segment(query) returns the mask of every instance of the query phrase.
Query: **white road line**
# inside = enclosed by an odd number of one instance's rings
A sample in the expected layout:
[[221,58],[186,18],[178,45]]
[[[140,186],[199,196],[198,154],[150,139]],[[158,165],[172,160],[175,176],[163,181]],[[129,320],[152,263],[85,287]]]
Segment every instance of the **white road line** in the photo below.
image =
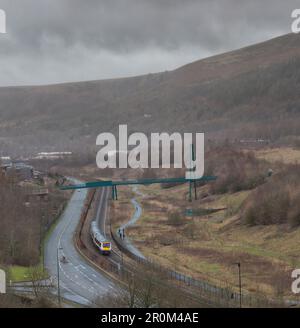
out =
[[[67,279],[72,281],[74,283],[82,288],[87,289],[87,287],[86,286],[71,279],[69,275],[67,275],[65,271],[62,267],[61,263],[59,261],[59,268],[62,272],[67,278]],[[61,247],[61,243],[62,237],[66,231],[66,230],[70,223],[72,219],[72,215],[66,224],[65,224],[64,228],[61,233],[59,237],[57,248],[59,248]],[[92,281],[99,287],[100,287],[100,290],[107,290],[102,286],[90,279]],[[86,274],[77,269],[83,276],[87,276]],[[69,262],[70,265],[74,267],[76,266],[71,262]],[[75,275],[75,278],[78,279],[78,275]],[[71,256],[68,258],[70,259],[73,257]],[[74,293],[74,291],[71,292]],[[76,295],[78,294],[77,292]]]

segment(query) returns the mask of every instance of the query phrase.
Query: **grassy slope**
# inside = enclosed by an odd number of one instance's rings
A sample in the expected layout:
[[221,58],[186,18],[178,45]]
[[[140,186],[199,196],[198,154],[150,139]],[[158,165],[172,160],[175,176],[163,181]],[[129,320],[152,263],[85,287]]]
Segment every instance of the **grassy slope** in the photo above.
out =
[[287,164],[300,164],[300,149],[295,149],[288,147],[284,148],[263,149],[257,152],[257,156],[258,158],[267,160],[269,162],[274,163],[279,162]]
[[[139,199],[144,208],[143,215],[135,227],[130,230],[131,237],[142,251],[148,256],[163,264],[196,277],[209,280],[222,285],[232,285],[237,286],[237,272],[233,262],[242,261],[243,279],[243,287],[248,290],[275,296],[283,295],[293,297],[290,291],[291,277],[291,271],[300,266],[299,250],[300,229],[289,230],[285,225],[261,226],[251,227],[241,224],[238,219],[238,214],[239,207],[250,192],[242,192],[214,197],[208,201],[194,202],[192,206],[194,209],[202,207],[213,208],[227,207],[226,210],[203,217],[185,218],[185,224],[178,226],[169,225],[167,219],[169,211],[178,209],[183,212],[185,208],[191,208],[190,203],[186,201],[187,187],[182,186],[173,188],[169,190],[162,190],[157,186],[140,188],[148,197]],[[287,162],[287,152],[292,163],[300,154],[289,149],[259,151],[257,155],[266,159],[274,160],[273,153],[279,154]],[[192,225],[193,235],[189,230],[188,225]],[[278,161],[277,155],[274,161]]]

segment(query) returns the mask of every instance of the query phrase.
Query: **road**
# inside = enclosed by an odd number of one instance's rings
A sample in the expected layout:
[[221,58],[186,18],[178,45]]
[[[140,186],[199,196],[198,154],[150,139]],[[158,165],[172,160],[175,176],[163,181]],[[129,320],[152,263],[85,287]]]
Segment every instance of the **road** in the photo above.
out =
[[[120,229],[125,231],[125,236],[123,240],[122,238],[122,243],[125,248],[133,254],[143,259],[146,259],[144,255],[139,251],[127,236],[126,232],[126,228],[127,228],[135,224],[141,216],[142,214],[142,208],[135,198],[131,198],[131,202],[135,210],[134,213],[128,222],[120,227]],[[144,196],[139,190],[137,186],[133,186],[133,191],[137,194],[141,196]],[[117,231],[116,235],[118,236],[118,228]]]
[[[67,261],[63,263],[59,260],[60,291],[62,297],[80,304],[87,306],[91,306],[97,297],[103,296],[109,293],[113,293],[117,290],[113,282],[96,270],[84,260],[76,251],[73,241],[73,237],[80,218],[81,211],[84,205],[88,190],[82,189],[74,192],[65,210],[45,246],[45,267],[57,285],[57,249],[60,260],[64,255]],[[106,198],[102,197],[100,206],[106,210],[107,203]],[[80,183],[80,181],[71,181],[75,183]],[[102,190],[101,193],[107,193]]]

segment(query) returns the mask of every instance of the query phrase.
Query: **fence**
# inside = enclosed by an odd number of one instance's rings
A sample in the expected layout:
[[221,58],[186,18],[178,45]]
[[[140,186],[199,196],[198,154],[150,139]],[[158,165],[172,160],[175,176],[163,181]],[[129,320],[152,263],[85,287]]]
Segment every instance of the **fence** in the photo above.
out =
[[77,229],[75,233],[75,244],[79,250],[83,251],[85,256],[89,258],[91,262],[102,268],[105,271],[110,272],[122,279],[127,279],[127,277],[131,276],[132,272],[129,267],[126,263],[121,264],[116,262],[110,261],[110,259],[104,256],[100,256],[91,251],[85,244],[82,239],[82,230],[84,225],[90,208],[93,201],[94,201],[96,190],[94,189],[89,192],[89,193],[84,207],[82,211],[80,221]]
[[[207,300],[207,304],[214,306],[219,306],[236,307],[240,306],[240,294],[235,291],[235,287],[223,281],[219,281],[217,286],[206,281],[197,279],[179,272],[167,268],[149,259],[142,258],[130,252],[119,238],[115,235],[110,225],[110,232],[113,239],[120,250],[140,265],[150,268],[163,275],[168,279],[176,282],[179,286],[184,288],[186,292],[203,299]],[[110,259],[103,256],[100,257],[88,249],[81,238],[81,234],[87,215],[95,196],[95,190],[92,190],[88,197],[84,208],[82,212],[79,227],[76,233],[75,241],[77,245],[93,263],[99,266],[104,270],[111,273],[121,281],[128,281],[128,279],[132,277],[134,270],[133,266],[124,259],[120,262],[112,261]],[[283,304],[252,294],[243,292],[242,299],[242,305],[248,307],[269,307],[280,306]]]
[[[111,230],[111,236],[121,251],[140,264],[146,265],[163,274],[170,279],[174,280],[191,291],[203,297],[206,297],[214,303],[214,305],[236,307],[240,307],[240,294],[235,291],[235,287],[224,281],[219,281],[217,286],[203,280],[199,280],[176,271],[169,269],[150,259],[144,259],[131,252],[126,247],[122,240],[117,237],[115,233]],[[242,296],[242,305],[246,307],[267,307],[282,306],[283,304],[274,300],[267,299],[266,297],[250,294],[243,291]]]

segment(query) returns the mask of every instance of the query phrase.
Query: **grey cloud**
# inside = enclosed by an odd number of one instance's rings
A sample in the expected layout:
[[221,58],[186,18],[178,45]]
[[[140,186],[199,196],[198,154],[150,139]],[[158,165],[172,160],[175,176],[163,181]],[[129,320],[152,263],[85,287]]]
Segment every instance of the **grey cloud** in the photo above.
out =
[[[0,0],[0,8],[5,9],[7,13],[8,34],[4,36],[0,35],[0,85],[62,82],[80,78],[87,79],[104,78],[138,74],[168,69],[208,55],[229,50],[267,39],[290,31],[291,20],[290,16],[292,9],[300,7],[299,0],[251,0],[127,0]],[[90,61],[94,64],[94,68],[89,66]]]

